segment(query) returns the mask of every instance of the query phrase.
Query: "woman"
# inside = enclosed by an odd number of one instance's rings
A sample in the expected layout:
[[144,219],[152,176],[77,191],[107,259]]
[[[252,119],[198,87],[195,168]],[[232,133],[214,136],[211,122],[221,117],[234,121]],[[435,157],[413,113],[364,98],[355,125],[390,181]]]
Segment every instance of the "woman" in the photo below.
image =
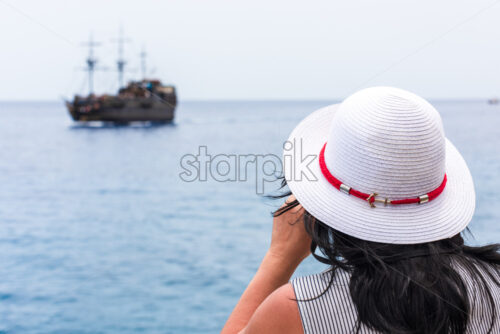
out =
[[[258,270],[225,325],[223,333],[494,333],[500,333],[500,244],[478,247],[465,246],[461,235],[472,218],[475,205],[475,195],[472,179],[466,164],[457,150],[445,137],[439,114],[427,101],[409,92],[390,87],[376,87],[357,92],[342,103],[318,110],[300,123],[291,134],[284,154],[285,180],[292,194],[281,208],[275,212],[271,245]],[[316,259],[329,265],[328,271],[288,282],[299,263],[312,252]],[[315,154],[318,158],[309,165],[292,163],[291,167],[286,163],[301,158],[292,156],[297,151],[303,156]],[[300,145],[301,150],[290,149],[290,145]]]

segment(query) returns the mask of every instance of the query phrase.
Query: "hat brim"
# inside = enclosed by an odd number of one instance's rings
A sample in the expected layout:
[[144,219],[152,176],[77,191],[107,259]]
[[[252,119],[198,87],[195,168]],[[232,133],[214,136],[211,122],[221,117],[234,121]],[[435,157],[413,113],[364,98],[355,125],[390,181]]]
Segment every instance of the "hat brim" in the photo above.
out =
[[[302,156],[315,155],[315,160],[307,166],[297,165],[295,170],[285,167],[285,176],[290,190],[304,208],[313,216],[334,229],[364,240],[394,244],[417,244],[449,238],[463,231],[472,218],[475,207],[475,194],[473,181],[466,163],[459,152],[450,141],[446,138],[446,165],[447,183],[443,192],[432,201],[422,204],[388,205],[379,204],[373,209],[367,202],[339,191],[324,178],[320,170],[318,159],[319,152],[327,140],[332,119],[339,105],[335,104],[315,111],[298,124],[289,137],[289,142],[301,145]],[[303,175],[312,174],[315,178],[309,179]],[[285,151],[284,155],[290,155],[290,151]],[[300,180],[291,176],[302,176]]]

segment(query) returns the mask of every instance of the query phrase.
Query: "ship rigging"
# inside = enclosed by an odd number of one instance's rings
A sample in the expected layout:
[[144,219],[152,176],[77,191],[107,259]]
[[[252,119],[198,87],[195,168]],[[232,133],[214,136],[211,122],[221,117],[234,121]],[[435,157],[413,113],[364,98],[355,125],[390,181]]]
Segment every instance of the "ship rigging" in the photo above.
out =
[[130,81],[124,86],[124,75],[127,62],[124,57],[124,43],[129,41],[123,34],[122,28],[119,35],[115,41],[118,47],[117,67],[119,88],[116,95],[96,95],[94,91],[94,72],[99,69],[97,65],[98,61],[94,53],[94,48],[101,45],[95,42],[92,35],[86,45],[89,51],[86,61],[86,69],[88,76],[89,92],[87,96],[76,95],[72,101],[66,101],[67,108],[73,120],[80,122],[97,121],[124,123],[137,121],[142,122],[171,122],[174,118],[175,109],[177,102],[175,85],[163,85],[159,79],[146,78],[146,53],[144,49],[140,52],[142,79],[137,81]]

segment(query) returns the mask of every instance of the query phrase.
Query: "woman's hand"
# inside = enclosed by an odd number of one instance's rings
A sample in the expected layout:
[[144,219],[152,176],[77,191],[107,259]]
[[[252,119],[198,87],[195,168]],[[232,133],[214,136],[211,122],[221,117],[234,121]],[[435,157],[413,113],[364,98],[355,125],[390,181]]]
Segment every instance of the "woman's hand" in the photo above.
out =
[[[293,267],[293,271],[299,265],[301,261],[307,257],[310,253],[311,238],[306,231],[302,219],[304,211],[301,205],[299,205],[274,218],[273,225],[271,245],[266,256],[274,258],[284,266],[288,266]],[[286,201],[288,204],[296,199],[292,194]]]

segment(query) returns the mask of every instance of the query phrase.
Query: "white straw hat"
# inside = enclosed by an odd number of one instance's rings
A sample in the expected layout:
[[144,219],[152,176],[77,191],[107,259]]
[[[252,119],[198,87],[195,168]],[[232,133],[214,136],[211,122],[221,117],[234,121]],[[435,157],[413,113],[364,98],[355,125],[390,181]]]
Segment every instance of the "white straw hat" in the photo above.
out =
[[[445,138],[441,118],[433,106],[417,95],[400,89],[388,87],[375,87],[362,90],[352,95],[340,104],[333,105],[317,110],[302,121],[292,132],[284,150],[284,174],[291,191],[303,207],[316,218],[334,229],[364,240],[396,244],[414,244],[435,241],[451,237],[463,230],[471,220],[475,206],[475,195],[473,181],[465,161],[450,141]],[[310,155],[316,156],[309,164],[300,162]],[[320,153],[324,147],[323,170],[320,166]]]

